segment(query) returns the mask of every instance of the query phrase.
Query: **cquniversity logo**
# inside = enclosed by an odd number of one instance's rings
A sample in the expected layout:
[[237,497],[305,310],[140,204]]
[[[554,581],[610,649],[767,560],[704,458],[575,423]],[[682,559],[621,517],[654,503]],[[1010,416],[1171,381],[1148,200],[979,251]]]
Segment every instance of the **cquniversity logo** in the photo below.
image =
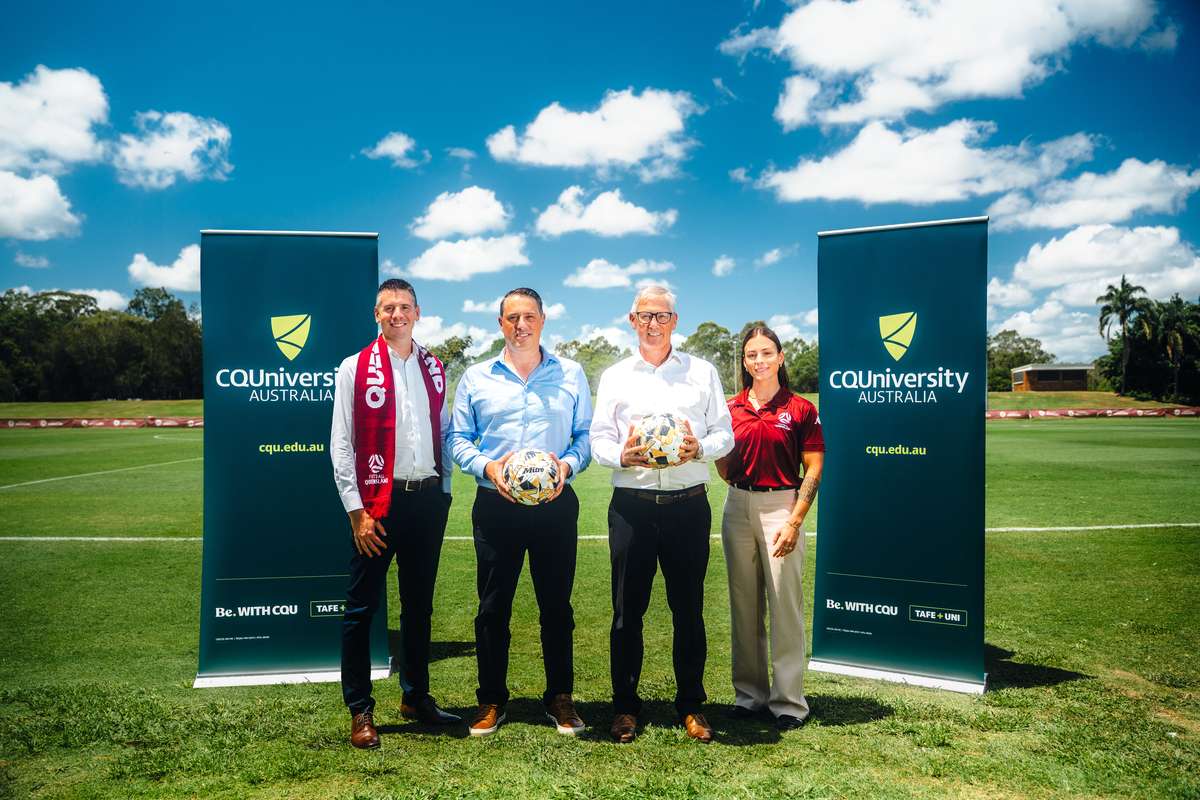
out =
[[880,335],[885,348],[895,361],[899,361],[907,352],[915,333],[917,322],[917,312],[904,312],[879,317],[879,325]]
[[308,339],[311,323],[311,315],[307,314],[272,317],[270,321],[273,336],[278,348],[289,361],[293,360],[300,354]]

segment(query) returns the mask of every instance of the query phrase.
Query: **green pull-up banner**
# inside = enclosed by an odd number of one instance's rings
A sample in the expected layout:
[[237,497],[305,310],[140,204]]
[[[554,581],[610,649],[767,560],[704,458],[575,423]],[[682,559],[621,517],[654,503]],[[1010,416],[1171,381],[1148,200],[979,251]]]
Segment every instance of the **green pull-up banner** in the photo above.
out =
[[[329,445],[335,372],[342,359],[369,343],[377,332],[370,315],[377,277],[377,235],[239,231],[203,231],[201,255],[205,424],[204,525],[198,687],[328,680],[339,680],[340,631],[352,545],[348,523],[333,482]],[[372,631],[372,667],[375,678],[387,675],[386,613],[379,613]]]
[[820,500],[811,669],[977,693],[984,690],[984,423],[986,407],[986,277],[987,217],[823,233],[819,235],[818,284],[820,360],[820,413],[827,451]]

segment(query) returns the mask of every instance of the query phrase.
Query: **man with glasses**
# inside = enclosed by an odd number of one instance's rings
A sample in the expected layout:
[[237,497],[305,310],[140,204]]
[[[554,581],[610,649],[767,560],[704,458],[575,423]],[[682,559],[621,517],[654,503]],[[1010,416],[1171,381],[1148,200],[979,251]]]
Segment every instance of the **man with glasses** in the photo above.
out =
[[[473,736],[490,736],[505,720],[511,615],[514,596],[526,553],[538,607],[546,685],[542,701],[558,732],[572,736],[585,727],[573,705],[573,610],[570,602],[575,572],[579,503],[569,483],[590,464],[589,426],[592,414],[591,395],[585,374],[579,363],[544,350],[539,341],[546,320],[540,296],[532,289],[518,287],[501,298],[499,324],[506,344],[499,355],[468,368],[456,388],[449,443],[454,461],[479,484],[472,514],[479,608],[475,623],[479,683],[477,694],[479,706],[468,732]],[[504,466],[514,451],[529,447],[548,452],[558,464],[559,485],[552,500],[532,507],[515,503],[503,478]]]
[[[711,511],[705,488],[710,475],[707,463],[727,454],[733,446],[731,419],[716,369],[708,361],[676,351],[670,340],[678,321],[673,293],[663,286],[646,286],[636,296],[628,317],[638,336],[638,352],[610,367],[601,375],[590,439],[596,461],[613,469],[613,492],[608,514],[614,616],[610,632],[610,652],[615,714],[610,735],[623,744],[635,739],[641,702],[637,691],[643,659],[642,621],[649,604],[654,575],[661,565],[674,626],[673,661],[677,690],[674,704],[690,738],[709,743],[714,735],[700,708],[706,697],[702,680],[707,648],[702,610],[704,580],[708,563]],[[680,450],[681,464],[655,470],[643,447],[638,447],[633,431],[638,420],[655,413],[672,413],[687,429]]]

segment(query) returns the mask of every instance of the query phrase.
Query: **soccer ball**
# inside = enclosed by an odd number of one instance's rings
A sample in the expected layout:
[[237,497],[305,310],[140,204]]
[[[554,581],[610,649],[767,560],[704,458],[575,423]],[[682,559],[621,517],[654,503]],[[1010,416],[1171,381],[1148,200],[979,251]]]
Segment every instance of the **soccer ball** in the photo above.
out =
[[548,501],[555,493],[559,476],[557,464],[548,453],[535,449],[523,449],[514,453],[504,466],[503,478],[512,496],[517,502],[527,505],[537,505]]
[[680,463],[680,448],[686,431],[673,414],[662,413],[645,416],[636,426],[634,432],[636,437],[635,442],[639,447],[646,447],[646,454],[653,463],[650,468],[666,468]]

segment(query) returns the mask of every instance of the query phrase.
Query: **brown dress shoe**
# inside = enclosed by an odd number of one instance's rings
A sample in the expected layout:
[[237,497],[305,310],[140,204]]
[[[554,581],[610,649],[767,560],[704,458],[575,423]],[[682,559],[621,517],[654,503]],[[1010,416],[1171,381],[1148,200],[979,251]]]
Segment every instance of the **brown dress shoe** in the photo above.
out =
[[637,720],[635,715],[626,713],[620,713],[615,715],[610,732],[613,740],[619,743],[631,743],[636,737]]
[[698,713],[684,715],[683,724],[686,730],[688,736],[702,743],[708,743],[712,741],[713,737],[713,730],[703,715]]
[[469,728],[470,735],[475,737],[486,736],[494,733],[505,720],[506,716],[503,708],[496,704],[481,703]]
[[574,735],[585,728],[586,726],[574,707],[573,700],[570,694],[563,693],[554,696],[547,706],[547,716],[551,718],[555,724],[557,732],[566,735]]
[[373,716],[371,712],[362,712],[352,716],[351,744],[355,747],[362,749],[374,749],[380,747],[380,739],[373,723]]

